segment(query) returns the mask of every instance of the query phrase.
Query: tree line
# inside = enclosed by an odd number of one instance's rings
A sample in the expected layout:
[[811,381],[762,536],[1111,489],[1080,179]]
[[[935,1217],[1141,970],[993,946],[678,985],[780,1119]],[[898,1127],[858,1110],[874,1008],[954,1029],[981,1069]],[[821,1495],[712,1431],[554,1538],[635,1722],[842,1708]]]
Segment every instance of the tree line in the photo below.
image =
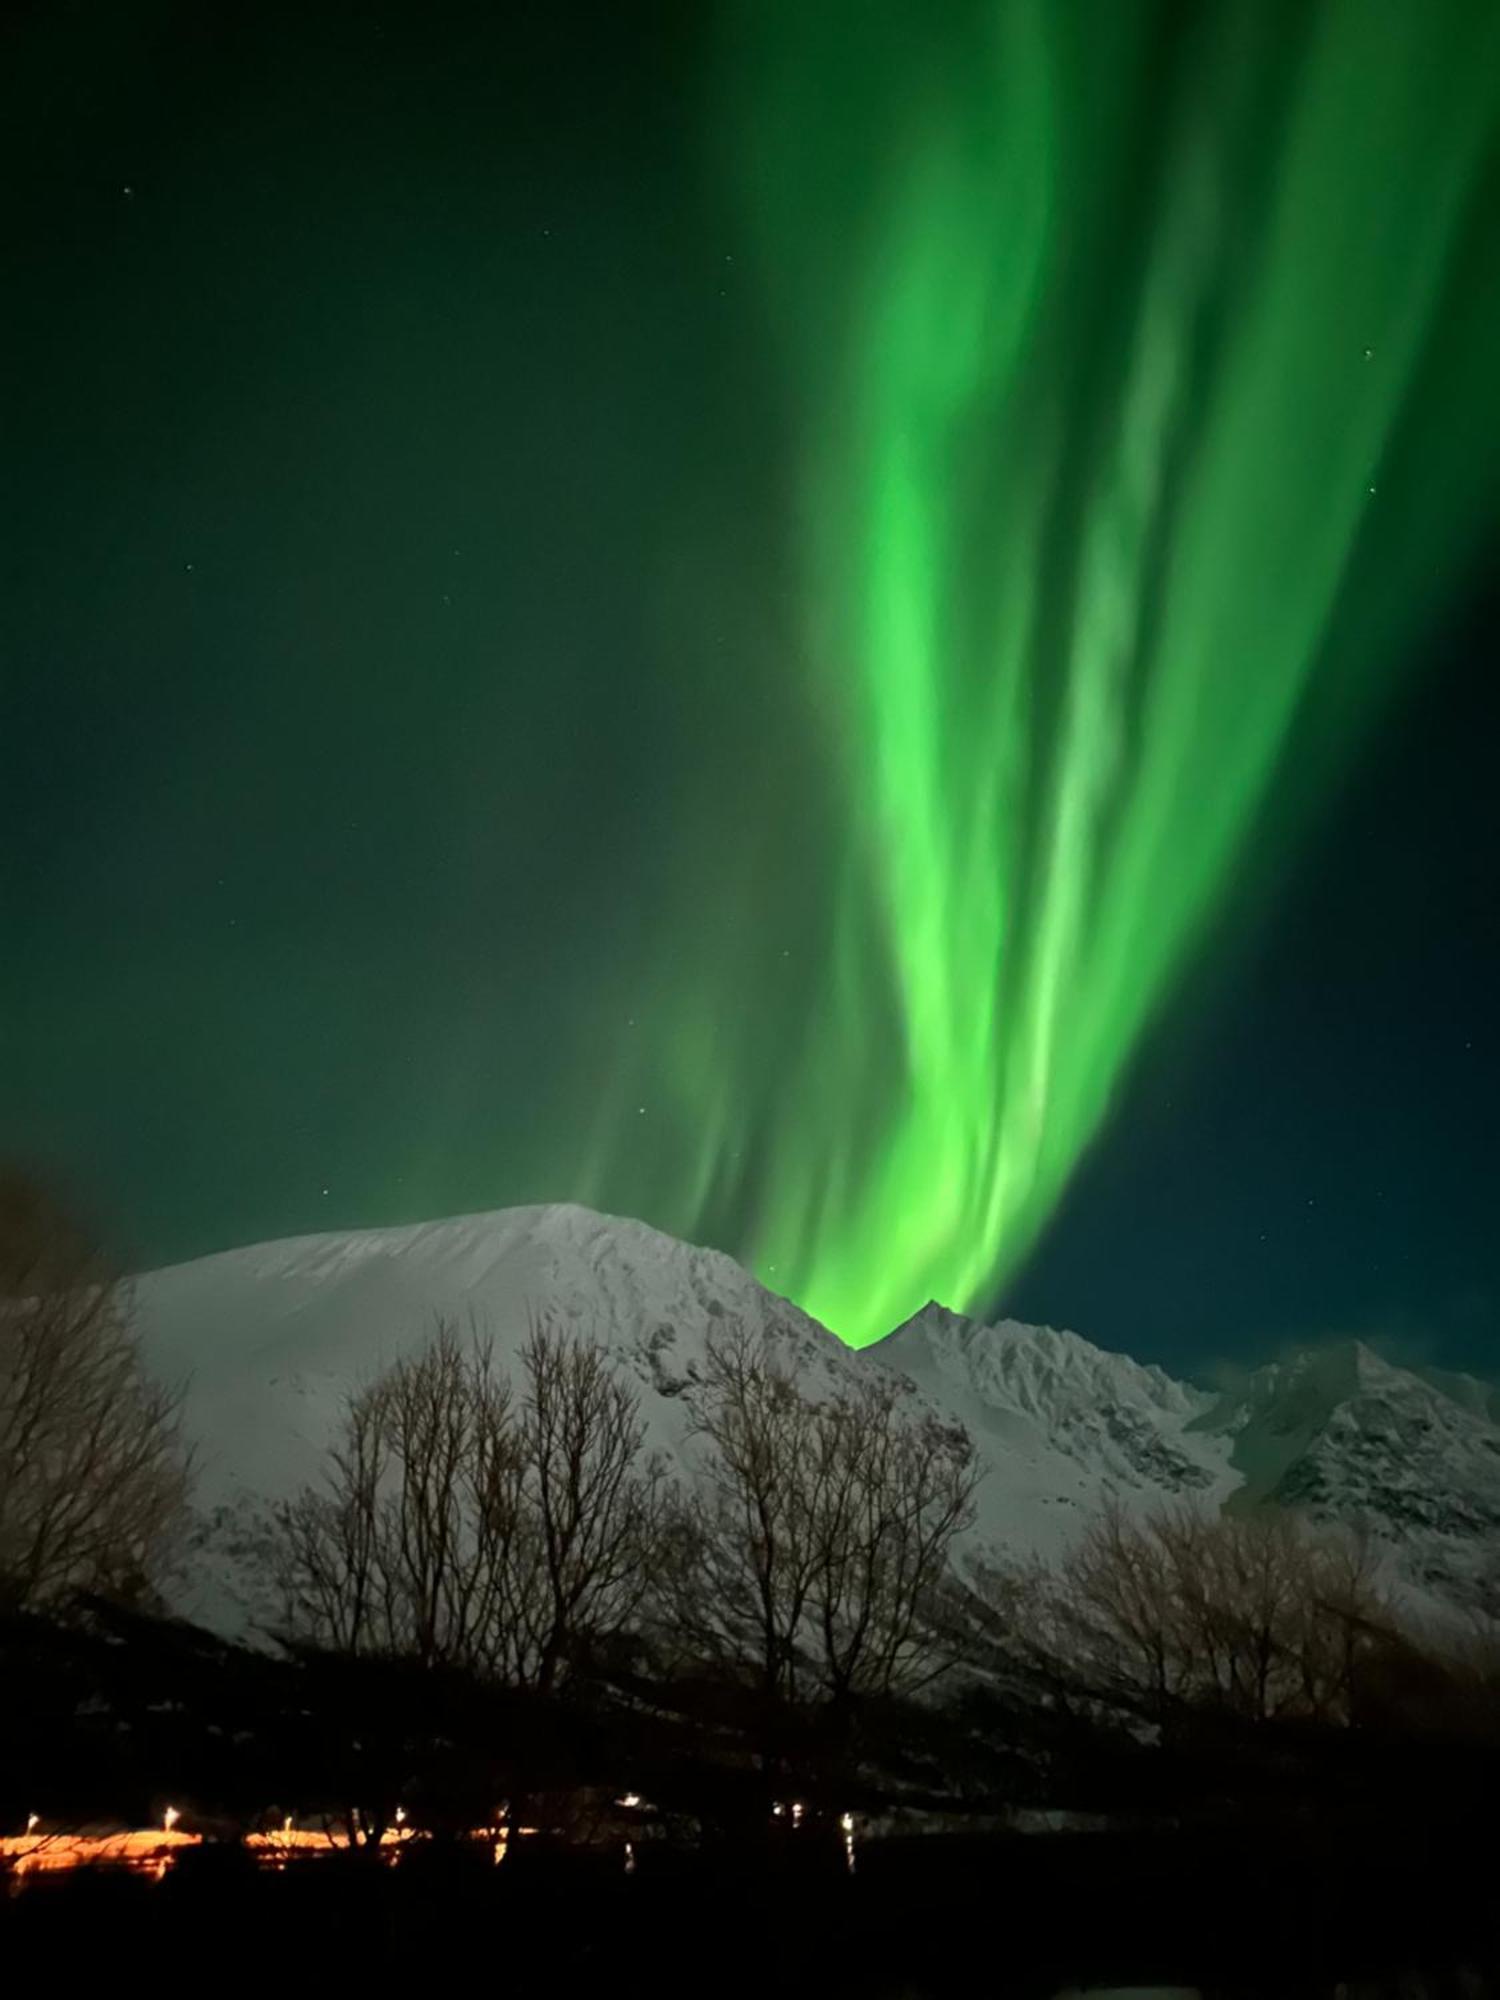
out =
[[972,1446],[962,1431],[909,1411],[897,1381],[852,1382],[813,1397],[764,1341],[737,1325],[717,1332],[684,1396],[703,1477],[685,1488],[646,1445],[639,1400],[599,1345],[544,1315],[533,1322],[512,1383],[481,1332],[440,1318],[427,1345],[349,1398],[321,1480],[276,1511],[270,1543],[287,1637],[331,1650],[456,1668],[547,1695],[629,1641],[649,1645],[666,1668],[714,1671],[776,1702],[886,1696],[918,1687],[946,1665],[943,1624],[935,1615],[958,1536],[970,1525],[977,1474]]

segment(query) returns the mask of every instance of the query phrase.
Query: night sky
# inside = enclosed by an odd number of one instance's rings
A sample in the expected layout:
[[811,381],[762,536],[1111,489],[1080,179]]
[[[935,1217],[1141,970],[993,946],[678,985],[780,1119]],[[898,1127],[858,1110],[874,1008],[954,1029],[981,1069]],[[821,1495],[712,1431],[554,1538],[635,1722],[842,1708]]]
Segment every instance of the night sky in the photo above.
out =
[[1496,536],[1500,16],[1479,0],[721,7],[110,5],[24,8],[6,31],[4,722],[3,1147],[63,1179],[128,1259],[145,1266],[263,1237],[577,1199],[725,1247],[857,1341],[937,1295],[957,1307],[1051,1321],[1180,1370],[1349,1333],[1494,1373],[1500,973]]

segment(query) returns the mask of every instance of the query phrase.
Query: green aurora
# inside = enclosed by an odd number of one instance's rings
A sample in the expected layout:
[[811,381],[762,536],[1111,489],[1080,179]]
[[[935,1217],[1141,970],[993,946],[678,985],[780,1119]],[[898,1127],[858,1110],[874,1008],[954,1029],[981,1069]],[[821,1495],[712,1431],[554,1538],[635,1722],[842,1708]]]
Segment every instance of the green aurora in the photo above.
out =
[[[1488,612],[1444,669],[1447,623],[1473,595],[1500,501],[1500,9],[1487,0],[679,0],[661,8],[263,5],[23,8],[13,56],[7,550],[0,674],[4,737],[0,1126],[6,1151],[55,1175],[137,1269],[260,1239],[574,1200],[725,1250],[857,1344],[937,1298],[958,1309],[1092,1314],[1082,1330],[1190,1366],[1209,1334],[1228,1345],[1492,1293]],[[1429,706],[1409,786],[1393,718]],[[1376,827],[1345,809],[1374,775]]]
[[[827,752],[836,802],[823,962],[808,979],[802,1037],[774,1070],[736,1061],[740,970],[732,952],[702,955],[655,1014],[651,1042],[602,1109],[588,1198],[635,1211],[630,1120],[641,1075],[670,1076],[683,1174],[652,1197],[651,1218],[692,1236],[752,1149],[757,1179],[752,1251],[758,1273],[857,1345],[879,1336],[929,1298],[982,1306],[1033,1243],[1188,957],[1273,847],[1272,785],[1282,826],[1346,759],[1440,587],[1466,555],[1484,484],[1493,282],[1462,268],[1500,104],[1500,13],[1473,0],[1339,0],[1176,9],[1013,0],[982,6],[854,6],[754,8],[729,59],[738,158],[800,437],[801,724]],[[1137,107],[1152,92],[1165,109],[1144,132]]]

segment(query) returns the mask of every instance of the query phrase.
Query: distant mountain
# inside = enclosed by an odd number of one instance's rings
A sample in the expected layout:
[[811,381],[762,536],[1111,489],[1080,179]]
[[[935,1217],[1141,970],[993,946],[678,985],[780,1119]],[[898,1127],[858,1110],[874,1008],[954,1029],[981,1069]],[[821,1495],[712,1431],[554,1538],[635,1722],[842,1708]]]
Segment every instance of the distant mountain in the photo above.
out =
[[1239,1388],[1220,1397],[1200,1421],[1203,1433],[1227,1440],[1240,1504],[1264,1502],[1301,1509],[1321,1519],[1361,1526],[1388,1543],[1410,1583],[1434,1595],[1467,1597],[1500,1586],[1500,1400],[1489,1386],[1469,1376],[1395,1366],[1352,1340],[1295,1354],[1252,1373]]
[[984,1531],[998,1541],[1046,1552],[1107,1496],[1135,1508],[1186,1498],[1217,1507],[1283,1506],[1370,1536],[1390,1575],[1409,1595],[1436,1603],[1490,1601],[1500,1613],[1500,1394],[1471,1376],[1397,1367],[1357,1341],[1310,1348],[1251,1372],[1232,1390],[1211,1392],[1099,1348],[1073,1334],[1008,1322],[984,1327],[933,1304],[868,1352],[908,1373],[927,1395],[964,1421],[995,1471],[982,1498]]
[[[881,1367],[907,1378],[913,1398],[965,1424],[985,1463],[976,1536],[1013,1555],[1058,1553],[1110,1496],[1135,1509],[1187,1497],[1214,1507],[1282,1503],[1373,1534],[1409,1589],[1433,1598],[1472,1597],[1500,1547],[1500,1395],[1474,1378],[1397,1368],[1356,1343],[1305,1351],[1254,1372],[1228,1392],[1193,1386],[1066,1332],[1009,1322],[987,1327],[932,1303],[875,1346],[857,1354],[726,1256],[686,1245],[643,1224],[555,1204],[406,1227],[310,1236],[236,1250],[144,1275],[135,1282],[139,1323],[154,1366],[187,1386],[187,1422],[200,1447],[199,1497],[206,1508],[235,1510],[292,1492],[315,1475],[345,1395],[426,1339],[439,1313],[474,1322],[506,1357],[518,1350],[534,1314],[550,1310],[607,1345],[638,1388],[650,1439],[692,1479],[695,1459],[682,1397],[715,1326],[737,1320],[768,1341],[806,1379],[830,1383]],[[225,1577],[200,1575],[184,1608],[221,1616]]]

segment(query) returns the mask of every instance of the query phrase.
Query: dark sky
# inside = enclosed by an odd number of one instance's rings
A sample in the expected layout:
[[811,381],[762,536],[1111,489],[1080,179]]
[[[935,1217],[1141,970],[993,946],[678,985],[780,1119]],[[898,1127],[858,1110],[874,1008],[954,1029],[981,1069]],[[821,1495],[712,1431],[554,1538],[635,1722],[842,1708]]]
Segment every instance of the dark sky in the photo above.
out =
[[1500,602],[1477,586],[1423,647],[1404,697],[1347,783],[1326,803],[1296,861],[1208,966],[1189,982],[1144,1051],[1103,1144],[1086,1161],[1035,1256],[1001,1302],[1008,1313],[1103,1331],[1126,1350],[1186,1370],[1207,1356],[1232,1360],[1274,1352],[1284,1342],[1356,1335],[1396,1354],[1496,1373],[1500,1310],[1495,1257],[1500,1106],[1500,790],[1492,780],[1500,717],[1495,638]]
[[[797,723],[797,419],[716,116],[706,9],[690,5],[608,9],[85,4],[24,10],[5,33],[6,399],[3,604],[5,1149],[62,1176],[131,1258],[153,1263],[271,1235],[598,1194],[598,1132],[610,1126],[610,1205],[675,1225],[682,1129],[701,1116],[700,1234],[750,1256],[790,1115],[775,1096],[779,1057],[812,1005],[839,867],[823,751]],[[1482,522],[1409,628],[1399,691],[1361,744],[1319,779],[1273,869],[1248,870],[1121,1073],[1110,1118],[999,1305],[1182,1369],[1350,1331],[1493,1371],[1500,995],[1495,610],[1482,578],[1495,540]],[[711,996],[753,993],[753,1018],[723,1022]],[[1296,755],[1262,812],[1297,792]],[[625,1051],[667,1017],[649,1061]],[[1166,37],[1183,10],[1145,9]]]

